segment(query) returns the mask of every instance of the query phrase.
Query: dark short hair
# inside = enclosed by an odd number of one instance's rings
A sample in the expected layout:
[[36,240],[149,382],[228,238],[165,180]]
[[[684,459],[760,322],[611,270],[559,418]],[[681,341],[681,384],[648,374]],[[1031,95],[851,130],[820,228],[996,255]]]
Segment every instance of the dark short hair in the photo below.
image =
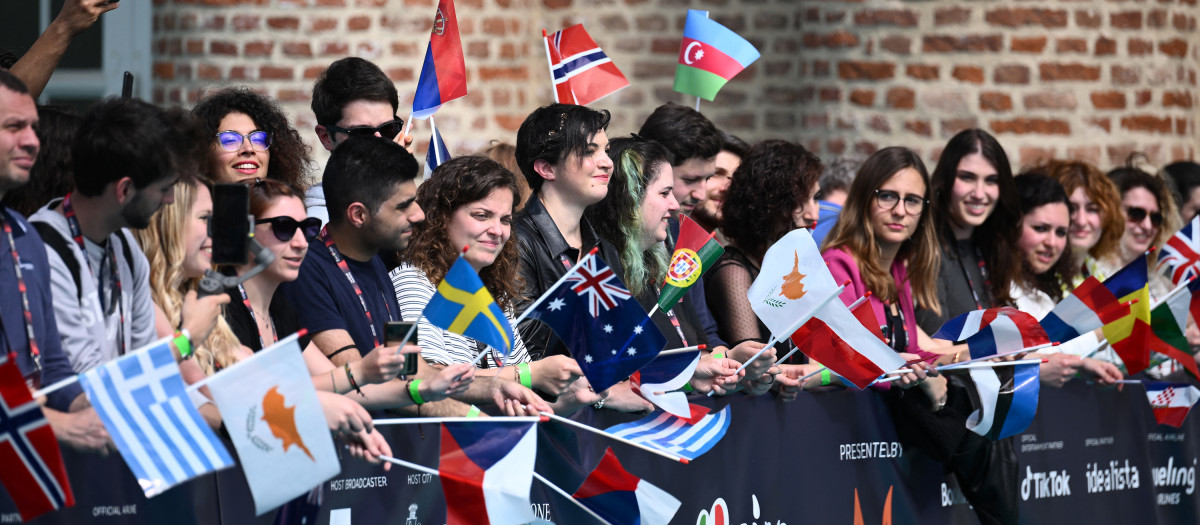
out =
[[311,106],[318,124],[325,126],[334,125],[342,119],[342,111],[347,104],[357,100],[389,103],[395,112],[399,107],[398,93],[393,83],[376,64],[358,57],[348,57],[333,62],[314,82]]
[[307,173],[313,163],[309,148],[295,128],[290,125],[284,112],[274,101],[245,87],[231,87],[209,95],[193,108],[192,112],[202,120],[210,144],[217,133],[224,130],[218,129],[222,119],[233,112],[247,115],[259,130],[267,132],[271,136],[270,159],[266,176],[303,189],[306,185]]
[[793,215],[795,210],[806,202],[813,193],[822,169],[821,160],[799,144],[780,140],[768,140],[752,146],[733,175],[723,207],[721,231],[751,257],[761,257],[770,245],[795,228]]
[[1188,201],[1191,193],[1196,187],[1200,187],[1200,164],[1190,161],[1177,161],[1163,167],[1163,171],[1174,184],[1176,203],[1182,206],[1184,202]]
[[735,135],[719,130],[721,138],[721,151],[728,152],[739,157],[744,157],[750,146],[747,142]]
[[22,80],[7,69],[0,69],[0,85],[9,90],[21,94],[30,94],[27,86]]
[[[1023,216],[1042,206],[1059,203],[1065,205],[1070,212],[1072,207],[1065,189],[1057,180],[1035,168],[1016,177],[1014,181],[1020,201]],[[1033,275],[1023,254],[1021,260],[1024,276],[1024,281],[1056,301],[1064,297],[1064,291],[1070,289],[1070,285],[1077,270],[1070,254],[1068,245],[1053,266],[1046,272],[1040,275]]]
[[38,107],[38,125],[36,133],[41,143],[35,163],[31,169],[28,183],[6,193],[3,200],[4,204],[27,216],[32,214],[54,198],[64,195],[74,188],[71,148],[73,138],[82,120],[78,114],[67,108],[60,106],[47,105]]
[[539,191],[544,180],[534,169],[535,162],[540,159],[557,166],[571,154],[583,155],[587,149],[589,141],[595,134],[606,129],[611,117],[607,110],[596,110],[583,106],[567,104],[554,104],[538,108],[528,115],[518,130],[516,149],[517,164],[534,192]]
[[664,146],[669,153],[668,162],[675,167],[693,158],[712,159],[722,150],[722,136],[710,120],[694,109],[673,103],[668,103],[657,107],[641,126],[638,135],[657,142]]
[[129,176],[138,190],[156,182],[176,176],[189,179],[208,173],[211,162],[202,126],[196,117],[179,108],[163,109],[138,99],[113,97],[103,100],[92,106],[84,116],[72,143],[75,190],[86,196],[98,196],[108,185]]
[[393,194],[397,185],[414,179],[418,172],[417,160],[403,147],[389,139],[378,137],[350,137],[334,150],[326,165],[322,181],[331,224],[338,224],[342,221],[349,206],[357,201],[373,213]]

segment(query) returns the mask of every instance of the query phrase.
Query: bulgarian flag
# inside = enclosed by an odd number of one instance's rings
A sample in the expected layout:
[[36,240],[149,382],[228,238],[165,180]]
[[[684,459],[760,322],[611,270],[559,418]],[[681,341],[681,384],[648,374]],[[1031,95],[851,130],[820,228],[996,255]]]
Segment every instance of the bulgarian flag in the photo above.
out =
[[1151,311],[1151,322],[1150,349],[1165,357],[1154,356],[1149,366],[1157,366],[1168,358],[1177,361],[1194,377],[1200,378],[1200,373],[1185,334],[1188,317],[1192,305],[1200,298],[1200,294],[1196,293],[1200,288],[1200,280],[1190,279],[1170,294],[1166,300]]
[[1137,299],[1137,303],[1131,305],[1130,314],[1105,324],[1102,331],[1105,337],[1122,360],[1129,375],[1144,371],[1149,365],[1149,346],[1152,336],[1150,306],[1148,287],[1148,265],[1146,257],[1142,256],[1134,260],[1103,283],[1122,303]]
[[723,247],[715,240],[713,233],[709,233],[685,215],[680,215],[680,231],[673,256],[668,269],[662,292],[658,300],[659,309],[668,313],[678,301],[701,276],[703,272],[714,264],[724,251]]
[[674,90],[712,101],[719,90],[732,78],[759,58],[760,54],[749,42],[731,30],[708,18],[706,11],[688,10],[674,84]]

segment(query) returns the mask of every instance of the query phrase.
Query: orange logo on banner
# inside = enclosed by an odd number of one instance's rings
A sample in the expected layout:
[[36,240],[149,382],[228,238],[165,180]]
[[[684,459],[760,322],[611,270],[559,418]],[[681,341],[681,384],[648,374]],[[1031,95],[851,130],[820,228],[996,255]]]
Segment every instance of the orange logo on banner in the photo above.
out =
[[[892,525],[892,520],[891,511],[893,486],[890,486],[884,504],[881,519],[881,525]],[[865,525],[862,513],[857,488],[854,491],[854,512],[853,525]]]
[[801,274],[798,270],[798,252],[795,252],[795,263],[792,271],[783,277],[784,281],[782,286],[780,295],[783,295],[792,300],[798,300],[806,294],[802,280],[807,275]]
[[291,445],[298,446],[311,460],[316,461],[313,456],[302,440],[296,427],[294,414],[296,406],[286,407],[283,395],[278,392],[278,386],[271,388],[264,396],[262,400],[263,414],[262,420],[266,421],[273,435],[283,441],[283,448],[285,453]]

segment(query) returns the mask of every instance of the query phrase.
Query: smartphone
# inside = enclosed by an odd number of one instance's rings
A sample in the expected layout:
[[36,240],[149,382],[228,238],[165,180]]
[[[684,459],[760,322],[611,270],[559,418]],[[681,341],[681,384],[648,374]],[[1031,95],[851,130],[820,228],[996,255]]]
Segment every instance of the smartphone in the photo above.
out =
[[[385,323],[385,345],[400,344],[411,331],[412,333],[408,340],[409,343],[418,344],[418,330],[415,329],[416,322],[389,322]],[[417,371],[417,361],[420,353],[414,352],[406,354],[404,368],[400,374],[406,376],[416,375]]]
[[132,98],[133,94],[133,84],[134,78],[131,72],[125,71],[123,76],[122,97],[126,99]]
[[213,213],[209,220],[209,234],[212,239],[212,263],[217,264],[230,264],[239,265],[247,263],[251,222],[249,211],[249,186],[242,184],[215,184],[212,191]]

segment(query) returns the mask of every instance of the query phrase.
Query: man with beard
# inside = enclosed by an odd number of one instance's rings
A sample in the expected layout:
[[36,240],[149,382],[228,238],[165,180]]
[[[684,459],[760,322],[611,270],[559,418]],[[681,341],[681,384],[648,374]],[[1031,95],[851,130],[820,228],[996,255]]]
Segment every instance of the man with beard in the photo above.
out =
[[88,111],[74,139],[72,149],[75,189],[64,197],[53,200],[30,218],[47,245],[54,307],[63,347],[78,374],[152,342],[156,339],[154,305],[150,291],[148,261],[128,230],[145,228],[161,206],[174,202],[174,185],[182,175],[195,175],[207,141],[193,117],[181,110],[165,110],[140,100],[112,98],[98,103]]

